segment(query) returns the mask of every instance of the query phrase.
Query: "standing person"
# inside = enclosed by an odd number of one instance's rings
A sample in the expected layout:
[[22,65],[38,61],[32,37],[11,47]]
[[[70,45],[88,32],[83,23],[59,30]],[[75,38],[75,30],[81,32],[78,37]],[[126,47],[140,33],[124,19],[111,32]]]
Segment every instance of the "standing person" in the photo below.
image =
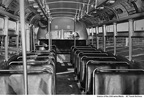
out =
[[41,43],[39,39],[47,39],[46,35],[47,37],[47,34],[48,30],[47,32],[48,22],[45,20],[41,19],[38,24],[39,27],[37,35],[37,40],[38,38],[39,44],[43,45],[42,44],[44,43]]

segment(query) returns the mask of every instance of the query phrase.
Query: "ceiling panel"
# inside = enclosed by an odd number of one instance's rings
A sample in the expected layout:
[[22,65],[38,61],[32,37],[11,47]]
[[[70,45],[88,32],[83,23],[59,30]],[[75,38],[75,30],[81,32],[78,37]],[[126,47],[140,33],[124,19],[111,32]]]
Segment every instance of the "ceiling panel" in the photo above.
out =
[[69,12],[76,13],[76,10],[68,9],[53,9],[55,10],[50,10],[50,13],[54,13],[59,12],[57,13],[62,12],[64,11],[65,12]]
[[77,2],[88,3],[89,0],[47,0],[45,1],[49,3],[56,2]]
[[77,10],[83,11],[82,10],[82,9],[84,5],[84,3],[86,7],[89,1],[90,0],[46,0],[46,3],[49,7],[50,12],[53,17],[57,16],[61,15],[59,16],[64,15],[69,15],[71,17],[72,16],[73,18],[76,14]]
[[70,14],[74,15],[77,14],[72,12],[66,12],[62,11],[60,12],[55,12],[51,13],[51,15],[56,14],[69,14],[72,15]]
[[[45,16],[49,15],[53,15],[52,16],[53,17],[56,17],[60,15],[62,18],[62,15],[66,15],[71,17],[74,18],[74,17],[78,19],[84,17],[82,16],[88,15],[85,13],[88,13],[91,9],[95,7],[95,3],[97,2],[98,3],[102,1],[105,2],[103,1],[108,1],[106,0],[28,0],[31,1],[35,1],[39,2],[40,6],[41,4],[41,9],[44,9],[43,13],[47,13],[46,14]],[[52,17],[50,16],[47,17]]]
[[53,18],[58,17],[69,17],[74,18],[74,15],[67,14],[69,15],[63,14],[54,14],[56,15],[51,15]]
[[61,4],[57,3],[51,3],[53,4],[49,4],[49,7],[50,9],[55,8],[73,8],[78,9],[79,8],[79,4],[75,4],[67,3],[59,3]]

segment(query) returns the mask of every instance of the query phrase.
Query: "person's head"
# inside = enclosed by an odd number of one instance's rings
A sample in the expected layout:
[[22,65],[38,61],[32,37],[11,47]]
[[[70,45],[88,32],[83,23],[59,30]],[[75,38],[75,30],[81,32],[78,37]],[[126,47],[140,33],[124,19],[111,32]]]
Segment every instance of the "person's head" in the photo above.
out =
[[47,28],[48,24],[48,22],[46,20],[42,19],[40,19],[38,24],[40,28]]

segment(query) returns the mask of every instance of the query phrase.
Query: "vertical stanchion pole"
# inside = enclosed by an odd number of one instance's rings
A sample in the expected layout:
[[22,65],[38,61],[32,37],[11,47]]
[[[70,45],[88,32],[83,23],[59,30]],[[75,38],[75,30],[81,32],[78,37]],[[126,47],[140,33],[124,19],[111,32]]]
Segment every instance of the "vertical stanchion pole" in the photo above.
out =
[[5,49],[5,60],[8,61],[8,17],[5,17],[4,20],[5,24],[4,22],[4,32],[6,36],[5,37],[5,43],[4,41],[5,45],[4,43]]
[[99,28],[100,27],[96,26],[96,41],[97,39],[96,43],[97,41],[96,47],[97,45],[97,49],[101,48],[99,46],[99,37],[98,36],[99,32]]
[[75,35],[76,32],[74,32],[74,47],[76,47],[76,35],[75,37],[76,33]]
[[93,40],[94,36],[93,38],[94,33],[94,29],[92,28],[91,27],[92,37],[92,46],[94,42]]
[[74,34],[73,32],[74,40],[74,47],[76,47],[76,40],[75,36],[76,28],[76,18],[74,21]]
[[106,25],[104,23],[103,28],[103,47],[105,53],[106,50]]
[[129,61],[133,60],[132,59],[132,35],[134,31],[134,23],[133,19],[129,19]]
[[17,33],[16,41],[17,53],[18,55],[19,51],[19,21],[17,21],[16,24],[16,35]]
[[89,38],[90,34],[90,29],[88,28],[86,28],[88,36],[87,43],[90,44],[90,36]]
[[64,39],[64,30],[62,28],[62,39]]
[[34,36],[34,32],[33,25],[31,25],[30,28],[30,51],[34,51],[34,44],[33,46],[34,43],[33,38],[34,40],[33,34]]
[[91,44],[91,40],[90,36],[91,30],[90,28],[87,28],[88,36],[88,40],[89,44]]
[[116,55],[116,41],[117,29],[117,23],[113,23],[113,25],[114,37],[113,36],[114,40],[114,55]]
[[50,43],[51,41],[50,46],[50,50],[52,50],[52,39],[51,28],[51,19],[50,21],[50,28],[49,26],[50,32]]
[[48,20],[48,32],[49,38],[48,42],[49,46],[48,44],[49,48],[49,51],[51,51],[51,43],[52,45],[51,38],[51,33],[50,35],[51,31],[50,29],[51,25],[51,20]]
[[30,28],[29,24],[26,24],[26,46],[27,44],[26,50],[29,51],[30,51]]
[[[32,50],[36,51],[36,47],[35,36],[35,26],[32,26],[32,44],[31,42],[33,49]],[[39,43],[38,44],[39,46]]]
[[25,1],[24,3],[25,0],[21,0],[19,1],[20,3],[20,16],[21,30],[22,46],[22,50],[23,62],[24,76],[24,94],[27,95],[28,93],[28,84],[27,71],[27,67],[26,54],[26,44],[25,31],[25,14],[24,5]]

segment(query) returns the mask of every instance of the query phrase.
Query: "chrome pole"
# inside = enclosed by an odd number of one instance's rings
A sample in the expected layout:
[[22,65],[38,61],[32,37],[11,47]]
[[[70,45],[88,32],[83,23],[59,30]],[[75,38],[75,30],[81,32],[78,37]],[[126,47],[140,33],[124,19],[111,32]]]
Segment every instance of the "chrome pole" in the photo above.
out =
[[73,36],[74,34],[74,47],[76,47],[76,38],[75,33],[77,32],[74,32]]
[[99,27],[97,25],[96,30],[96,35],[97,45],[97,49],[101,48],[99,46],[99,36],[98,38],[99,31]]
[[27,65],[26,61],[27,63],[26,58],[26,44],[25,31],[25,16],[24,3],[25,0],[19,0],[20,4],[20,17],[21,27],[21,31],[22,45],[22,50],[23,60],[23,64],[24,78],[24,94],[27,95],[28,93],[28,83],[27,70]]
[[32,51],[33,50],[36,51],[36,44],[35,40],[35,36],[34,32],[35,34],[34,30],[35,28],[36,27],[32,26],[32,43],[31,43],[33,47]]
[[16,41],[17,53],[19,53],[19,21],[17,21],[16,24],[16,35],[17,33]]
[[105,53],[106,50],[106,25],[104,23],[103,28],[103,47]]
[[74,39],[74,47],[76,47],[76,40],[75,36],[76,28],[76,18],[74,21],[74,31],[73,35]]
[[94,36],[93,38],[94,32],[94,30],[95,29],[91,28],[92,36],[92,44],[93,46],[94,40],[93,41]]
[[4,20],[5,24],[4,22],[4,31],[6,36],[5,37],[5,43],[4,41],[5,45],[4,43],[5,47],[5,60],[8,61],[8,17],[5,17]]
[[90,33],[90,28],[85,28],[87,29],[88,39],[88,44],[91,44]]
[[50,22],[50,28],[49,26],[50,34],[50,50],[52,50],[52,40],[51,27],[51,19]]
[[25,32],[26,38],[26,44],[27,48],[26,46],[26,51],[30,51],[30,28],[29,24],[26,24],[26,34]]
[[132,59],[132,37],[134,30],[134,23],[133,19],[129,19],[129,61],[133,60]]
[[89,11],[89,7],[91,0],[88,0],[87,9],[87,15]]
[[116,42],[117,44],[116,40],[117,28],[117,23],[113,23],[113,27],[114,35],[114,55],[116,55]]
[[48,38],[49,36],[48,45],[49,43],[48,47],[49,45],[49,51],[51,51],[51,37],[50,30],[51,20],[48,20],[48,36],[49,34]]

